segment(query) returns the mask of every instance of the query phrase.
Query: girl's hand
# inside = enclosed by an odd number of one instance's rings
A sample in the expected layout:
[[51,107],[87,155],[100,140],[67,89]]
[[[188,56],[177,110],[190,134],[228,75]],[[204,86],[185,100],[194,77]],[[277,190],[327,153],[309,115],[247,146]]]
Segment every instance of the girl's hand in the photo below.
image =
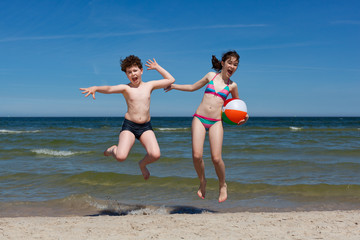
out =
[[154,60],[149,59],[146,63],[145,66],[149,67],[147,69],[147,70],[151,70],[155,69],[159,66],[154,58],[152,59]]
[[238,124],[239,125],[241,125],[247,122],[249,118],[249,117],[248,113],[243,121],[242,119]]
[[173,84],[172,84],[167,87],[163,89],[165,90],[163,91],[168,92],[173,89]]
[[82,94],[86,94],[85,97],[87,97],[91,94],[93,97],[94,100],[95,98],[96,87],[95,86],[93,87],[85,88],[81,88],[79,89],[83,91]]

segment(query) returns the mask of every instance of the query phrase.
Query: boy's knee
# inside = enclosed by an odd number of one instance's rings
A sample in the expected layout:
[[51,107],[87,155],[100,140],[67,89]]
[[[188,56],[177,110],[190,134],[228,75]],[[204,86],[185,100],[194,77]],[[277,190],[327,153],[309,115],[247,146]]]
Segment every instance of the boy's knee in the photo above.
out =
[[115,156],[116,160],[120,162],[122,162],[126,160],[127,156],[127,154],[119,153],[118,152]]
[[155,152],[150,152],[149,154],[150,158],[155,159],[153,160],[158,160],[161,156],[161,152],[159,151],[153,151]]

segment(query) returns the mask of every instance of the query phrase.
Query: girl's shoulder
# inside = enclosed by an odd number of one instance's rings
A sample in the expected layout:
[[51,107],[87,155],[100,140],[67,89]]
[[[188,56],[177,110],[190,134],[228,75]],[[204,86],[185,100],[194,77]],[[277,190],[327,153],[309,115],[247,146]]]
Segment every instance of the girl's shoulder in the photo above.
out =
[[214,77],[219,73],[215,72],[208,72],[206,75],[206,76],[209,82],[210,81],[213,79],[214,79]]
[[237,83],[233,81],[230,79],[229,83],[229,87],[232,89],[237,88]]
[[229,80],[229,85],[236,85],[238,84],[234,81],[230,79]]

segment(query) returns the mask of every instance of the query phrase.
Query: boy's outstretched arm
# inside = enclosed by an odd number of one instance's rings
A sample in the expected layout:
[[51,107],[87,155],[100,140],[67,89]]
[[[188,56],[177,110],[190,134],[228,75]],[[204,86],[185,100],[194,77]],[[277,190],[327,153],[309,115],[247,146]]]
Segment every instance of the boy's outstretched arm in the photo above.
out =
[[154,89],[165,88],[175,82],[175,78],[167,71],[158,64],[155,59],[151,60],[150,58],[146,63],[145,66],[149,67],[147,69],[147,70],[151,70],[155,69],[156,70],[162,75],[164,79],[155,81],[152,81]]
[[120,93],[122,93],[126,87],[126,85],[120,84],[122,85],[110,86],[94,86],[86,88],[81,88],[79,89],[83,91],[82,94],[86,94],[85,97],[87,97],[91,94],[93,97],[94,100],[95,98],[95,93],[97,92],[105,94]]

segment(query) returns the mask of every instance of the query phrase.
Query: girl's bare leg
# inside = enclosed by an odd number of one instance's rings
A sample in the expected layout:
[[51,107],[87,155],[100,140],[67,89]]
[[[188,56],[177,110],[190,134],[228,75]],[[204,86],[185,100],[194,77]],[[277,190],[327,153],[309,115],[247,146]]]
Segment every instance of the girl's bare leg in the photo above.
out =
[[227,198],[227,186],[225,180],[225,165],[222,159],[222,155],[223,133],[223,129],[222,122],[220,121],[216,123],[209,129],[209,138],[211,151],[212,161],[214,165],[216,173],[218,177],[219,181],[219,202],[224,202]]
[[200,181],[200,185],[197,194],[200,198],[204,199],[205,197],[206,189],[206,185],[205,170],[203,158],[203,149],[206,132],[206,130],[200,121],[200,120],[195,117],[194,116],[192,123],[192,147],[193,163],[199,179]]
[[159,146],[154,132],[150,130],[149,130],[145,132],[144,132],[139,139],[142,144],[144,147],[147,153],[144,158],[140,161],[139,162],[139,166],[143,176],[146,181],[150,176],[150,173],[146,166],[151,163],[155,162],[156,161],[160,158],[160,154],[161,155]]

